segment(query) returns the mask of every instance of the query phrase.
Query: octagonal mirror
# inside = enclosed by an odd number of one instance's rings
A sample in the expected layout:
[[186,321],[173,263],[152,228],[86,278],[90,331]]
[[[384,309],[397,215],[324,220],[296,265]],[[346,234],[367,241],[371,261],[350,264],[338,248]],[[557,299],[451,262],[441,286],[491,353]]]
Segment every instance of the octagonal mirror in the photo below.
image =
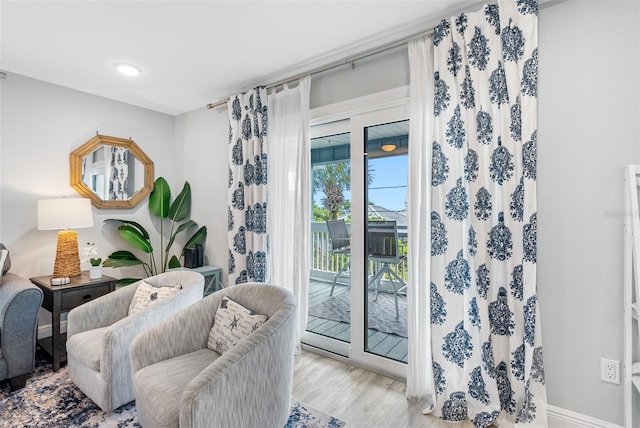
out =
[[70,185],[81,195],[90,199],[96,208],[133,208],[140,202],[153,190],[154,176],[154,166],[151,160],[133,140],[101,135],[98,134],[70,154]]

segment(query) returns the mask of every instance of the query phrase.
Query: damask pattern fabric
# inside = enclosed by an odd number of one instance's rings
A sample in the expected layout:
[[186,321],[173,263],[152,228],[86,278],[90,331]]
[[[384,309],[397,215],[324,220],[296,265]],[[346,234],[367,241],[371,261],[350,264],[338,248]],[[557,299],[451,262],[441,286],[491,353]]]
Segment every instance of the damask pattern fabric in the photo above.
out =
[[111,147],[110,152],[111,157],[110,161],[109,194],[109,200],[128,200],[131,195],[129,195],[129,175],[128,171],[129,163],[129,149],[122,147]]
[[431,281],[430,285],[432,368],[437,402],[434,413],[446,421],[456,422],[470,419],[477,427],[521,425],[546,427],[546,396],[536,284],[536,221],[537,33],[537,0],[501,0],[498,5],[486,5],[478,13],[465,13],[440,23],[434,30],[434,140],[432,144]]
[[222,300],[214,318],[214,324],[210,331],[207,346],[221,355],[266,322],[268,318],[266,315],[258,314],[225,296]]
[[138,286],[131,301],[128,313],[130,315],[141,311],[161,300],[162,300],[176,293],[182,289],[182,285],[176,285],[172,287],[167,286],[159,287],[154,286],[142,280]]
[[265,88],[257,88],[248,92],[231,97],[228,104],[230,130],[229,139],[229,167],[228,234],[229,242],[228,271],[230,284],[237,284],[249,282],[265,282],[267,261],[267,232],[266,228],[267,204],[267,97]]

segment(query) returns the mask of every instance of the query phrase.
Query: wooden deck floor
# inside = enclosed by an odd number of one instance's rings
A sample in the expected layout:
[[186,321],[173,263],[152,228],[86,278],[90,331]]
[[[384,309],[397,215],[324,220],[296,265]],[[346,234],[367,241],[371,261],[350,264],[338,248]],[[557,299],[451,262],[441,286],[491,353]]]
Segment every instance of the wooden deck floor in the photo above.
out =
[[[387,334],[374,329],[368,329],[368,342],[369,352],[398,361],[407,363],[407,356],[408,342],[407,338],[394,334]],[[351,325],[348,323],[330,320],[312,316],[308,316],[307,331],[329,337],[346,342],[350,342]],[[309,306],[310,308],[325,301],[330,298],[331,283],[314,280],[310,280],[309,297]],[[345,290],[347,286],[341,285],[336,285],[334,295]]]

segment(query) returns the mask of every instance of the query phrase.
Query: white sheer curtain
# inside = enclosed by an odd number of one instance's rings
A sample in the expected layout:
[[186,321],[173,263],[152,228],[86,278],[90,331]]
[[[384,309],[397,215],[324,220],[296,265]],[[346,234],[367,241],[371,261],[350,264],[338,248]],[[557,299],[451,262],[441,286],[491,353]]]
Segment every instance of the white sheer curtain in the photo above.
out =
[[410,399],[417,400],[425,406],[425,411],[431,411],[435,403],[430,347],[430,266],[431,238],[430,234],[431,174],[433,130],[432,125],[434,92],[433,85],[434,64],[432,35],[409,42],[408,47],[410,70],[410,107],[411,111],[409,140],[408,225],[409,258],[408,317],[408,367],[406,395]]
[[286,85],[284,89],[268,96],[269,120],[269,158],[268,179],[269,209],[267,217],[267,227],[270,237],[268,262],[269,282],[283,287],[289,290],[296,296],[298,304],[297,310],[298,324],[296,339],[296,353],[300,353],[300,337],[306,328],[307,316],[307,301],[309,281],[310,190],[310,156],[309,109],[310,76],[300,79],[297,86],[292,88]]

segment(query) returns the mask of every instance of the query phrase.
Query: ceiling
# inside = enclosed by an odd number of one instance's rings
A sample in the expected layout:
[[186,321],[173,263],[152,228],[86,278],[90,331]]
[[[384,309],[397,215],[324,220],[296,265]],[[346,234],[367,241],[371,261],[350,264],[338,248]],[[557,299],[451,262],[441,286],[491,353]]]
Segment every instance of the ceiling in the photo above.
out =
[[[108,0],[50,1],[0,0],[0,70],[7,72],[7,80],[15,73],[172,115],[177,115],[200,108],[255,86],[269,84],[383,44],[431,28],[442,18],[452,16],[464,10],[477,10],[481,3],[474,0],[352,1],[161,1],[126,1]],[[122,62],[135,65],[143,71],[138,77],[120,75],[113,66]]]

